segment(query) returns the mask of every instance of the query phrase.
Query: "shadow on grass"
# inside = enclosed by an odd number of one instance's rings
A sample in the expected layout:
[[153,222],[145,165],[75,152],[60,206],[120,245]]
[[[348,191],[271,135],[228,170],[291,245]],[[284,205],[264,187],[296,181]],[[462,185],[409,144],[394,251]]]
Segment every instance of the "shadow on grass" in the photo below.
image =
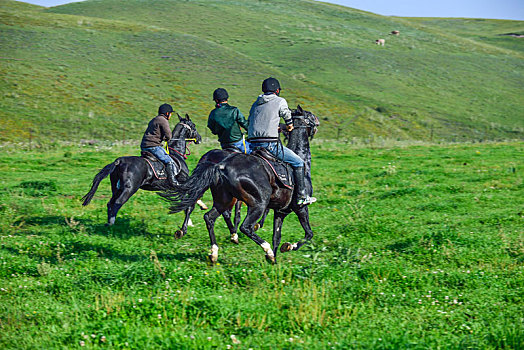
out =
[[116,238],[125,239],[140,236],[150,237],[157,236],[170,236],[170,234],[163,234],[148,232],[148,226],[144,220],[140,221],[132,220],[125,218],[119,219],[113,226],[108,226],[104,223],[95,223],[92,219],[74,218],[69,219],[69,218],[61,216],[44,216],[42,217],[32,217],[21,221],[15,222],[15,225],[19,225],[23,223],[24,225],[45,226],[58,226],[63,228],[64,230],[69,231],[73,234],[84,233],[91,235],[111,236]]
[[[40,217],[32,217],[17,223],[18,225],[47,227],[39,233],[32,232],[31,236],[55,236],[47,246],[39,246],[35,249],[23,250],[18,247],[4,246],[0,248],[12,255],[27,256],[37,264],[44,260],[51,264],[60,264],[69,260],[86,261],[93,259],[107,259],[124,262],[139,262],[145,260],[150,260],[150,252],[156,248],[151,247],[151,242],[160,241],[165,242],[166,238],[172,238],[173,249],[176,249],[176,241],[173,234],[161,233],[153,233],[149,231],[145,222],[127,219],[121,219],[111,227],[101,223],[95,223],[90,219],[68,219],[61,216],[44,216]],[[184,252],[164,253],[158,250],[156,254],[159,260],[173,260],[182,261],[190,259],[206,261],[206,255],[196,252]],[[14,235],[21,236],[29,236],[25,230]],[[102,240],[93,238],[97,236],[106,237],[113,240]],[[127,243],[138,236],[146,239]]]

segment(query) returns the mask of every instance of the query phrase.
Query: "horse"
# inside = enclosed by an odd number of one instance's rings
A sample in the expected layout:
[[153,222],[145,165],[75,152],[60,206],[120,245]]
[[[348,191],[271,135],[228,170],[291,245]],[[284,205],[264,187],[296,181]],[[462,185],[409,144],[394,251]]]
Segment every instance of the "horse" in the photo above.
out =
[[[107,205],[108,220],[106,225],[111,227],[115,222],[116,216],[119,210],[138,189],[153,191],[158,191],[165,190],[171,187],[167,178],[159,178],[153,169],[150,161],[142,156],[126,156],[117,158],[115,161],[107,165],[94,177],[91,188],[87,194],[82,198],[84,207],[89,204],[103,179],[110,175],[112,196]],[[179,166],[180,170],[176,177],[179,182],[185,182],[189,176],[189,171],[185,159],[189,153],[188,143],[193,142],[199,144],[202,139],[190,117],[186,114],[185,118],[178,115],[179,121],[172,131],[172,137],[168,142],[168,146],[169,154]],[[174,235],[182,236],[186,233],[190,215],[194,208],[194,205],[185,209],[185,218],[182,227]]]
[[[218,261],[218,247],[214,232],[214,222],[223,213],[231,209],[238,199],[248,206],[247,214],[240,227],[240,231],[260,245],[266,254],[266,259],[271,263],[276,263],[276,257],[281,238],[281,227],[286,216],[292,212],[296,214],[305,232],[305,238],[293,244],[285,242],[280,249],[282,253],[292,250],[297,250],[314,236],[310,226],[308,206],[298,206],[297,201],[297,193],[295,189],[284,188],[279,186],[277,177],[265,160],[257,156],[232,153],[218,163],[206,161],[199,163],[185,183],[160,195],[171,202],[170,210],[173,214],[193,206],[206,190],[210,187],[213,198],[213,207],[204,216],[211,243],[211,251],[208,257],[212,265]],[[292,113],[294,129],[290,132],[288,147],[305,161],[306,174],[309,174],[311,159],[309,141],[315,134],[319,125],[319,119],[312,113],[304,110],[299,106]],[[274,209],[273,236],[273,248],[255,233],[255,226],[258,219],[265,213],[267,209]],[[311,178],[307,175],[305,183],[308,193],[312,194]]]
[[[239,244],[238,236],[237,232],[239,224],[241,219],[240,214],[242,202],[237,200],[234,206],[234,223],[231,219],[232,215],[232,210],[227,210],[222,213],[222,215],[230,232],[230,240],[232,243]],[[218,163],[228,157],[233,153],[240,153],[239,150],[232,148],[228,148],[224,149],[213,149],[204,154],[199,161],[197,165],[205,162]],[[254,228],[257,230],[262,227],[263,223],[262,219],[259,224]],[[183,236],[180,231],[177,231],[176,238],[180,238]],[[266,217],[264,215],[263,219]]]

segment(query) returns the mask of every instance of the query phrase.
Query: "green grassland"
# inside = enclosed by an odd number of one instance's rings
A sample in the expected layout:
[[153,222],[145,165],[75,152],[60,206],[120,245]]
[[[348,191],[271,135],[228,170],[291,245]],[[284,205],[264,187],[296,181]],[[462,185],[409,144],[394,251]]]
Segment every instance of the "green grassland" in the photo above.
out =
[[[89,0],[48,9],[10,0],[0,0],[0,349],[114,348],[251,349],[405,349],[524,348],[523,266],[524,260],[524,99],[524,40],[499,34],[524,32],[524,21],[388,17],[316,1],[180,0]],[[239,246],[231,244],[223,220],[216,223],[220,264],[211,268],[206,262],[210,242],[201,211],[196,211],[188,235],[178,241],[172,236],[183,220],[182,214],[168,215],[168,204],[153,192],[139,191],[121,210],[113,227],[104,226],[111,186],[106,178],[89,207],[82,207],[80,198],[86,193],[96,172],[119,156],[138,154],[138,140],[160,103],[168,102],[193,118],[206,142],[191,148],[190,170],[207,150],[218,147],[205,127],[214,88],[227,87],[233,103],[246,115],[265,77],[278,77],[290,106],[300,104],[320,117],[321,127],[312,145],[314,190],[319,201],[309,208],[315,239],[299,251],[278,255],[278,265],[266,264],[263,251],[243,235]],[[304,232],[293,214],[284,222],[283,239],[295,243]],[[272,213],[259,235],[271,241]],[[373,44],[378,37],[387,39],[384,48]],[[400,30],[400,36],[387,35],[392,30]]]
[[[310,207],[314,240],[299,251],[279,255],[277,266],[266,264],[263,251],[243,235],[239,246],[230,244],[224,221],[217,221],[217,236],[220,246],[219,265],[210,268],[205,262],[210,244],[200,210],[192,215],[195,226],[179,241],[172,236],[183,220],[182,214],[168,215],[168,204],[152,192],[140,191],[122,209],[113,228],[104,227],[110,183],[105,179],[90,206],[83,208],[80,200],[98,169],[122,155],[137,154],[134,146],[108,143],[81,147],[66,146],[35,151],[4,147],[0,153],[0,347],[4,349],[56,348],[189,349],[271,349],[409,349],[522,349],[524,345],[523,305],[524,219],[524,143],[417,145],[401,147],[355,147],[347,144],[315,141],[313,147],[313,184],[319,201]],[[297,241],[304,233],[293,214],[284,222],[283,241]],[[190,169],[212,144],[191,147]],[[271,216],[260,233],[265,240],[272,239]]]
[[[90,0],[47,9],[10,0],[0,0],[0,90],[0,141],[16,142],[29,139],[44,143],[61,140],[79,141],[83,139],[116,140],[139,138],[145,124],[162,102],[171,102],[179,112],[191,114],[195,120],[203,122],[212,108],[211,93],[218,86],[230,90],[231,102],[246,114],[259,91],[261,80],[271,75],[279,78],[284,86],[283,95],[292,106],[300,103],[323,119],[320,138],[359,139],[377,138],[457,141],[466,140],[522,139],[524,130],[524,103],[522,97],[524,78],[524,40],[498,34],[524,31],[523,21],[451,19],[421,19],[386,17],[345,7],[312,1],[222,1],[206,0],[190,1]],[[376,38],[386,38],[386,44],[383,48],[374,44]],[[387,35],[392,30],[400,30],[400,37]]]

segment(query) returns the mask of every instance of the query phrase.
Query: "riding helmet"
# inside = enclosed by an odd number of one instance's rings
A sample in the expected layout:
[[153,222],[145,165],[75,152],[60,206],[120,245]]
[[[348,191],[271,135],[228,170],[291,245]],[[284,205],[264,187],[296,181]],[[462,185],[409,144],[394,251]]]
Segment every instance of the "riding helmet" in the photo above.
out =
[[167,115],[169,113],[173,112],[173,109],[171,105],[167,104],[163,104],[159,107],[158,114],[161,115]]
[[213,100],[220,102],[228,100],[229,96],[227,91],[223,88],[217,88],[213,93]]
[[264,93],[271,92],[275,93],[277,90],[281,89],[280,84],[278,80],[272,77],[268,77],[270,78],[265,79],[262,84],[262,90]]

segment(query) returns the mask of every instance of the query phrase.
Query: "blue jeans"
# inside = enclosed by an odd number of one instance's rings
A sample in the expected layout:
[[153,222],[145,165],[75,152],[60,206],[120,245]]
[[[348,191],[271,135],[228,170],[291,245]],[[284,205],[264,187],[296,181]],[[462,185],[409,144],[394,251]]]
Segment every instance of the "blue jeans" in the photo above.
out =
[[[246,153],[247,154],[251,153],[250,144],[247,140],[242,139],[238,141],[233,143],[227,143],[221,144],[222,149],[226,148],[229,146],[233,146],[239,149],[242,153]],[[245,143],[245,148],[244,146]]]
[[304,167],[304,163],[302,159],[291,150],[277,142],[251,142],[250,145],[251,149],[253,150],[258,147],[261,147],[266,149],[278,159],[287,163],[291,165],[294,169]]
[[142,148],[142,151],[146,151],[151,153],[156,157],[162,162],[167,165],[169,163],[173,161],[172,159],[167,153],[161,146],[155,146],[157,147]]

